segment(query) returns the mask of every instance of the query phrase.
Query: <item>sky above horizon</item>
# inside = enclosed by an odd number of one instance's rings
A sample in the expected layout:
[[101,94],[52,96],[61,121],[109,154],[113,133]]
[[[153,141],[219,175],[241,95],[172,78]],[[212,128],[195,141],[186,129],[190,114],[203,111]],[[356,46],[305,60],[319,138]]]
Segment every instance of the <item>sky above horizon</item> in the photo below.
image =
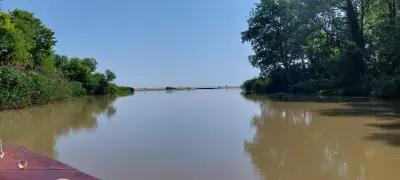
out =
[[246,19],[257,0],[154,0],[150,1],[142,0],[117,0],[113,1],[97,0],[3,0],[0,7],[6,11],[18,8],[33,12],[43,23],[54,31],[58,42],[55,49],[57,53],[73,57],[95,57],[99,63],[99,72],[109,68],[117,74],[116,83],[136,87],[191,86],[239,85],[245,80],[257,76],[259,71],[251,67],[247,58],[251,52],[250,45],[241,43],[241,32],[247,28]]

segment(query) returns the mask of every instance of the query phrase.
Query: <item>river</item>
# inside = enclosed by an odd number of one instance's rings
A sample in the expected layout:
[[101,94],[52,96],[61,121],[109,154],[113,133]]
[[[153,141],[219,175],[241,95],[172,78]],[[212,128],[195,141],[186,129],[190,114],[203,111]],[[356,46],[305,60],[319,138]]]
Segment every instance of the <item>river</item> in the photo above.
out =
[[241,95],[239,90],[196,90],[198,91],[154,92],[138,92],[131,96],[117,98],[105,97],[87,97],[19,110],[0,112],[0,136],[6,144],[14,144],[23,145],[34,151],[56,159],[102,179],[173,180],[292,180],[373,180],[378,179],[392,180],[400,178],[400,107],[386,103],[366,102],[328,103],[306,102],[282,102],[259,98],[247,98]]

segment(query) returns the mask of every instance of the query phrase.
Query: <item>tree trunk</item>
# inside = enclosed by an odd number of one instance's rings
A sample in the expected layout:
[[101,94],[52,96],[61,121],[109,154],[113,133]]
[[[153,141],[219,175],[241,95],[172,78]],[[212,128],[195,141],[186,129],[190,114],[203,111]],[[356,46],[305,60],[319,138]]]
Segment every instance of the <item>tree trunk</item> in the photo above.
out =
[[364,35],[361,28],[360,29],[360,24],[358,18],[358,14],[356,8],[353,3],[352,0],[346,0],[346,6],[345,11],[346,9],[346,14],[352,37],[356,45],[364,52],[365,52],[365,44]]
[[389,13],[389,21],[391,25],[394,25],[396,21],[397,12],[396,1],[397,0],[387,0],[387,4]]

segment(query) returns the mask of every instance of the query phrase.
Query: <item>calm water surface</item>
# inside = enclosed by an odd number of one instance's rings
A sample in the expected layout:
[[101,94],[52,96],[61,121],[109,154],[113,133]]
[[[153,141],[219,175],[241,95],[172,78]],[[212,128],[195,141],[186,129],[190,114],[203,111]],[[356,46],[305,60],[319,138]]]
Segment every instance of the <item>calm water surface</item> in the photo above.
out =
[[35,151],[57,159],[88,173],[103,179],[174,180],[201,180],[205,179],[220,180],[259,180],[263,179],[274,180],[334,180],[338,179],[361,180],[400,179],[400,114],[395,105],[376,103],[326,103],[304,102],[279,102],[266,99],[246,98],[241,95],[239,90],[201,90],[195,91],[167,93],[163,92],[138,92],[133,96],[119,98],[89,97],[21,110],[0,112],[0,137],[8,144],[19,144],[24,145]]

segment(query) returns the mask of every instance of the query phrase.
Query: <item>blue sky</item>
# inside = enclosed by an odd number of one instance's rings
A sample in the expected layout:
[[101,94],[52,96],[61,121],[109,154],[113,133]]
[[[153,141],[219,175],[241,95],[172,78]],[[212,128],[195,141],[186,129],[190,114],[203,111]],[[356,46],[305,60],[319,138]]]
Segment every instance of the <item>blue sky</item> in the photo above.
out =
[[2,10],[11,10],[15,8],[24,9],[33,12],[49,27],[56,33],[57,43],[56,52],[67,56],[94,57],[99,61],[99,71],[111,68],[117,75],[116,83],[137,87],[184,86],[223,85],[239,85],[245,80],[258,75],[258,70],[251,67],[248,62],[247,57],[251,52],[249,45],[241,43],[240,34],[246,27],[246,19],[256,0],[112,0],[2,0]]

